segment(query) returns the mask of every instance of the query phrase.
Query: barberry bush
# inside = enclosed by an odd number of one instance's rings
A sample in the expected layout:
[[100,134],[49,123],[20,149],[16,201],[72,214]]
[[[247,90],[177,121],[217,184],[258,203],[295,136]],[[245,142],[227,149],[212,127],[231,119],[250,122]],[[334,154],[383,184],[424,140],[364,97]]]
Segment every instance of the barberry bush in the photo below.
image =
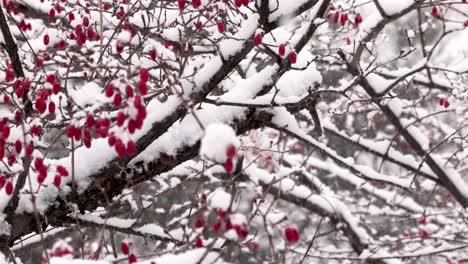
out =
[[468,4],[466,0],[71,0],[1,0],[0,19],[0,263],[376,263],[463,263],[468,260],[468,59]]

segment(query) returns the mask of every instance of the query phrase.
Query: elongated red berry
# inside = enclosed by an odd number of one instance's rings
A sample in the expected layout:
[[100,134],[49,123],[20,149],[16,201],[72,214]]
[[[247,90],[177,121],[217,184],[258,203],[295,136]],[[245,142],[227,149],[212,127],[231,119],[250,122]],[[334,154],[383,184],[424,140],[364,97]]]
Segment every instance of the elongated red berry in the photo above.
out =
[[57,166],[57,171],[60,175],[65,176],[65,177],[69,175],[68,171],[64,166],[60,165]]
[[130,264],[135,263],[137,262],[137,258],[136,257],[133,253],[129,255],[128,258],[128,263]]
[[128,140],[127,147],[127,152],[129,156],[131,156],[135,153],[136,147],[135,143],[133,142],[135,141],[130,140],[129,142]]
[[225,29],[224,24],[222,21],[219,21],[217,24],[218,31],[221,33],[224,33]]
[[226,156],[229,158],[233,158],[236,153],[236,148],[233,144],[229,144],[227,148],[226,149]]
[[149,53],[150,57],[153,61],[156,60],[157,57],[157,53],[155,49],[151,49]]
[[440,18],[439,17],[438,7],[434,6],[433,5],[431,12],[432,16],[436,18]]
[[186,0],[178,0],[178,6],[180,10],[184,9],[186,4]]
[[51,114],[55,113],[55,108],[56,110],[55,105],[55,104],[52,100],[50,103],[49,101],[48,109],[49,113],[53,113]]
[[204,225],[204,221],[202,217],[197,217],[196,221],[195,222],[195,228],[202,228]]
[[121,105],[122,101],[122,97],[120,93],[117,93],[114,97],[114,98],[113,102],[115,107],[119,107]]
[[34,148],[32,144],[32,143],[28,144],[27,144],[25,148],[26,155],[30,157],[30,155],[31,157],[34,149]]
[[337,25],[340,15],[340,13],[338,12],[337,11],[334,15],[333,21],[335,25],[336,23]]
[[195,247],[198,248],[204,247],[203,246],[203,241],[199,238],[197,239],[196,239],[195,243]]
[[43,41],[44,45],[48,46],[47,45],[49,44],[50,40],[49,35],[45,34],[43,38]]
[[93,115],[89,114],[88,113],[86,120],[86,127],[91,128],[94,126],[95,122]]
[[59,175],[55,175],[53,182],[54,186],[57,186],[55,187],[59,188],[61,184],[61,176]]
[[292,227],[287,227],[285,230],[284,234],[287,241],[287,242],[292,243],[294,243],[298,241],[299,239],[299,234],[296,228]]
[[289,59],[291,64],[295,64],[297,61],[297,56],[296,52],[291,52],[289,55]]
[[286,46],[283,44],[282,43],[279,47],[278,52],[281,57],[283,57],[285,55],[286,51]]
[[257,34],[256,34],[254,38],[254,45],[257,46],[261,45],[262,43],[262,37],[263,37],[261,33]]
[[122,241],[120,247],[121,250],[123,254],[128,255],[129,253],[129,245],[125,242]]
[[5,191],[7,195],[11,195],[13,192],[13,183],[10,181],[9,180],[6,184],[5,189]]
[[73,138],[75,134],[75,129],[76,129],[74,125],[70,124],[67,128],[66,134],[68,138]]
[[201,6],[201,0],[192,0],[192,3],[193,7],[197,9],[198,8]]
[[346,23],[348,19],[348,14],[344,13],[345,14],[341,14],[340,18],[340,22],[343,27]]
[[229,158],[225,161],[224,165],[224,169],[225,167],[226,172],[231,173],[233,170],[233,160],[230,158]]
[[355,19],[355,23],[358,27],[363,21],[363,19],[360,13],[357,13]]
[[43,166],[44,168],[43,159],[41,158],[36,158],[34,162],[34,166],[36,170],[38,170],[42,168]]
[[112,97],[112,96],[114,93],[114,85],[111,83],[106,87],[105,94],[108,97]]
[[20,140],[17,140],[15,143],[15,151],[19,154],[21,152],[22,148],[22,144]]

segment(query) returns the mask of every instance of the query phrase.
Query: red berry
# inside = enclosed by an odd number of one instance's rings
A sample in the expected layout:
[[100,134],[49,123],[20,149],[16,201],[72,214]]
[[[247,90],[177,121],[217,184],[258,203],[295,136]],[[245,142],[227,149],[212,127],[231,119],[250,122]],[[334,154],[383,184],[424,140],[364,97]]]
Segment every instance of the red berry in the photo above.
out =
[[229,159],[233,158],[236,153],[236,148],[233,144],[229,144],[226,150],[226,154]]
[[50,103],[49,101],[48,109],[49,113],[53,113],[51,114],[55,113],[55,104],[52,100]]
[[249,243],[253,250],[258,250],[259,248],[259,244],[258,243],[253,241],[254,242],[251,242]]
[[53,84],[52,92],[55,94],[58,94],[60,92],[60,88],[61,88],[59,83],[57,82]]
[[35,107],[37,111],[41,114],[44,113],[47,107],[46,103],[45,102],[45,101],[40,98],[37,98],[35,102]]
[[69,20],[72,21],[75,19],[75,16],[73,12],[70,12],[68,15]]
[[117,140],[116,139],[114,135],[110,135],[108,138],[108,142],[109,146],[114,146]]
[[19,110],[18,109],[15,113],[14,118],[15,122],[19,124],[20,122],[21,124],[22,118],[22,112]]
[[199,8],[201,5],[201,0],[192,0],[192,4],[194,7],[195,8]]
[[261,45],[262,43],[262,37],[263,37],[261,33],[257,34],[256,34],[254,38],[254,45],[257,46]]
[[123,254],[128,255],[129,253],[129,245],[125,242],[122,241],[120,247],[121,250]]
[[202,248],[203,246],[203,241],[199,238],[197,238],[195,242],[195,247],[198,248]]
[[75,129],[76,129],[74,125],[69,125],[67,128],[66,134],[68,138],[73,138],[75,134]]
[[141,68],[139,73],[140,79],[140,81],[146,82],[148,81],[150,76],[149,73],[148,69],[144,68]]
[[181,10],[185,8],[186,0],[178,0],[178,6],[180,10]]
[[115,149],[119,157],[123,157],[125,154],[125,146],[121,140],[120,139],[118,140],[117,141],[115,145]]
[[426,223],[426,220],[424,216],[421,216],[418,221],[419,224],[422,225]]
[[419,231],[419,235],[421,238],[425,238],[429,237],[429,234],[426,230],[422,229]]
[[284,56],[286,52],[286,48],[284,44],[282,44],[279,46],[279,50],[278,52],[280,56]]
[[298,241],[299,239],[299,234],[296,228],[292,227],[287,227],[285,230],[285,237],[288,243],[294,243]]
[[16,159],[14,154],[10,154],[7,159],[8,159],[8,165],[10,166],[14,164],[16,160]]
[[56,186],[58,188],[60,187],[61,181],[61,176],[59,175],[55,175],[53,182],[54,186]]
[[128,140],[127,147],[127,152],[129,156],[131,156],[135,153],[136,147],[135,143],[133,142],[135,141],[130,140],[129,142]]
[[122,53],[124,48],[124,43],[120,41],[117,41],[116,46],[116,50],[118,53]]
[[40,132],[40,128],[36,125],[33,125],[30,130],[31,134],[35,136],[38,136]]
[[24,94],[24,88],[21,86],[18,87],[14,89],[15,94],[18,98],[22,98]]
[[148,86],[147,88],[146,82],[142,81],[141,81],[138,83],[138,87],[139,91],[142,95],[146,95],[148,91]]
[[243,225],[235,225],[234,228],[237,234],[240,239],[245,239],[247,237],[248,233],[247,227],[244,223]]
[[230,158],[228,158],[225,162],[224,167],[226,171],[226,172],[231,173],[233,170],[233,160]]
[[43,183],[46,178],[47,174],[39,173],[37,177],[38,184],[39,182],[40,184]]
[[135,132],[136,128],[136,124],[135,120],[130,120],[128,123],[128,129],[130,134],[133,134]]
[[221,21],[220,20],[217,24],[218,31],[221,33],[224,33],[225,29],[224,23]]
[[94,126],[95,122],[93,115],[89,114],[88,113],[86,120],[86,127],[91,128]]
[[43,160],[42,158],[36,158],[34,162],[34,165],[35,169],[39,170],[40,168],[44,167]]
[[90,148],[91,146],[91,139],[85,139],[84,142],[84,144],[86,148]]
[[49,12],[49,16],[52,20],[53,19],[55,18],[55,9],[53,8],[52,9],[51,8]]
[[43,41],[44,45],[48,46],[47,45],[49,44],[50,40],[49,35],[45,34],[43,38]]
[[7,139],[9,137],[10,133],[10,127],[8,126],[4,126],[2,132],[2,137],[3,139]]
[[297,61],[297,56],[296,52],[291,52],[289,55],[289,59],[291,64],[295,64]]
[[340,15],[340,13],[338,12],[337,11],[334,15],[333,21],[335,25],[336,23],[337,25]]
[[105,94],[108,97],[112,97],[112,96],[114,92],[114,87],[111,83],[106,87]]
[[219,220],[218,220],[213,227],[213,230],[217,233],[219,232],[222,226],[222,222]]
[[203,218],[199,217],[198,217],[195,222],[195,228],[202,228],[204,226],[204,222]]
[[39,171],[39,176],[45,179],[47,177],[48,173],[47,168],[44,166],[40,168]]
[[31,144],[27,144],[25,150],[27,156],[31,156],[33,152],[34,148],[32,144],[31,142]]
[[83,25],[86,27],[90,26],[89,25],[89,19],[86,15],[83,19]]
[[118,111],[116,122],[119,127],[123,125],[125,121],[125,115],[124,113],[120,111],[119,113]]
[[95,35],[94,32],[95,31],[91,28],[88,28],[87,31],[87,38],[89,39],[93,39]]
[[128,260],[129,264],[134,263],[138,262],[137,261],[137,258],[136,257],[133,253],[128,256]]
[[439,18],[439,14],[438,9],[436,6],[433,6],[431,12],[432,16],[436,18]]
[[340,21],[340,22],[343,27],[346,23],[348,19],[348,15],[345,13],[343,14],[341,14]]
[[114,98],[113,102],[115,107],[119,107],[121,105],[122,101],[122,97],[120,93],[117,93],[114,97]]
[[57,166],[57,171],[60,175],[65,176],[65,177],[69,175],[68,171],[64,166],[60,165]]
[[132,86],[128,85],[125,87],[127,97],[131,98],[132,96],[133,98],[134,94]]
[[150,50],[149,54],[151,59],[154,60],[156,60],[157,54],[156,50],[155,49],[151,49],[153,50]]
[[6,184],[5,189],[7,195],[11,195],[13,192],[13,183],[10,181],[9,180]]
[[15,151],[19,154],[21,152],[22,148],[22,144],[20,140],[17,140],[15,143]]
[[359,25],[360,24],[361,24],[363,20],[361,14],[359,13],[357,13],[355,19],[355,23],[358,27]]

